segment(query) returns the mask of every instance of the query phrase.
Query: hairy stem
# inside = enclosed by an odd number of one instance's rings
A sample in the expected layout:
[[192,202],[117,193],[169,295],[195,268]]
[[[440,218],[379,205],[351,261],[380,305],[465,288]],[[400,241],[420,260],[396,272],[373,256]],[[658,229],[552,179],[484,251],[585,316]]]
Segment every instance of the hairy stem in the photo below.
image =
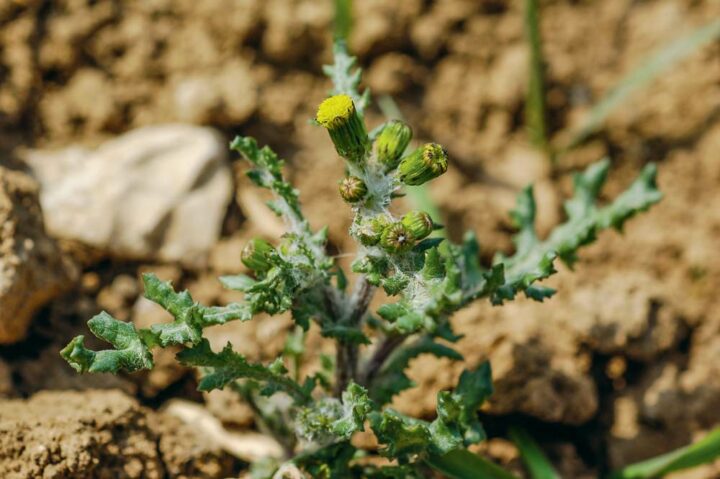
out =
[[[346,388],[350,381],[357,379],[358,353],[358,344],[346,341],[338,341],[336,357],[336,378],[334,392],[335,396],[339,397]],[[347,326],[352,327],[361,328],[363,319],[366,313],[375,291],[375,288],[368,282],[366,277],[362,276],[358,281],[356,285],[353,293],[349,300],[349,304],[347,316],[342,320]]]
[[380,371],[388,358],[405,340],[408,337],[404,335],[391,335],[384,338],[377,346],[372,355],[361,372],[358,377],[358,381],[362,386],[369,387],[377,373]]

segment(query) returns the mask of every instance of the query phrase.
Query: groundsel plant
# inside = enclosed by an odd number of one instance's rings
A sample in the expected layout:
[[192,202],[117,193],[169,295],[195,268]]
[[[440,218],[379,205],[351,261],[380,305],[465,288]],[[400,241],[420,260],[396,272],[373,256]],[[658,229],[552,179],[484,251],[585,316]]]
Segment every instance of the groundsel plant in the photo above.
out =
[[[175,320],[142,330],[102,312],[87,323],[93,334],[111,344],[113,349],[93,352],[84,346],[83,336],[76,337],[60,354],[79,372],[135,371],[153,368],[153,349],[179,345],[178,362],[200,369],[199,390],[232,389],[251,405],[261,429],[275,437],[285,450],[285,458],[262,461],[253,466],[253,477],[374,478],[427,477],[433,467],[453,477],[506,477],[489,465],[491,473],[464,474],[467,447],[486,439],[476,411],[492,393],[490,364],[486,362],[464,371],[454,389],[437,392],[437,416],[432,422],[410,417],[387,406],[396,394],[414,385],[405,372],[411,360],[425,353],[458,361],[464,359],[451,345],[461,338],[452,330],[452,314],[477,299],[487,299],[497,306],[522,294],[540,302],[555,292],[537,282],[553,274],[556,260],[572,266],[579,248],[593,241],[600,230],[611,227],[619,229],[628,218],[661,200],[655,184],[655,166],[648,165],[626,191],[604,207],[595,203],[608,171],[609,161],[600,161],[574,177],[574,196],[564,204],[568,219],[543,240],[534,231],[536,207],[531,186],[521,192],[511,217],[518,230],[514,238],[515,252],[510,256],[498,255],[487,268],[479,263],[479,246],[473,234],[467,234],[460,245],[431,235],[439,226],[422,210],[396,215],[390,208],[405,186],[425,184],[446,172],[450,163],[444,147],[430,142],[406,153],[413,133],[408,125],[392,120],[368,131],[364,118],[370,95],[359,91],[360,73],[341,40],[334,48],[334,64],[324,69],[335,85],[330,97],[320,104],[314,121],[326,130],[346,168],[346,176],[339,181],[339,193],[355,215],[349,232],[359,245],[351,270],[356,275],[351,288],[345,273],[326,252],[327,230],[312,231],[302,212],[298,194],[282,174],[283,163],[268,146],[260,148],[252,137],[236,137],[229,146],[250,163],[249,178],[258,186],[274,193],[269,207],[286,222],[287,232],[274,244],[259,238],[249,242],[240,254],[252,274],[220,277],[223,286],[244,292],[243,302],[210,307],[196,303],[187,291],[180,292],[150,273],[143,276],[146,297],[166,309]],[[288,337],[284,355],[270,364],[254,363],[234,351],[231,344],[216,352],[203,336],[203,328],[232,321],[249,321],[258,313],[274,315],[290,311],[297,328]],[[337,343],[335,360],[324,358],[320,370],[306,377],[299,377],[304,334],[311,326]],[[364,449],[350,439],[359,431],[372,432],[379,446]],[[380,288],[391,300],[371,312],[368,305]]]

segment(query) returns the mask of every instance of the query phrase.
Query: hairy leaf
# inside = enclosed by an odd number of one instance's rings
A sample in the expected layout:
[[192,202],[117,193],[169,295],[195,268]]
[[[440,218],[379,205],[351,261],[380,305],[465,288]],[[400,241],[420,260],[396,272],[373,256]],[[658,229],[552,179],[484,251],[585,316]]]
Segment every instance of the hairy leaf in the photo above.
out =
[[363,69],[355,68],[356,58],[349,55],[346,43],[343,39],[337,38],[333,44],[334,64],[323,66],[323,72],[332,80],[333,86],[332,95],[345,94],[352,98],[356,108],[361,117],[370,100],[370,94],[369,89],[360,94],[359,86]]
[[310,406],[301,408],[297,417],[298,430],[300,435],[308,439],[324,444],[349,439],[353,432],[364,430],[364,422],[373,407],[365,389],[355,383],[350,383],[342,395],[341,401],[335,398],[324,398],[317,401]]
[[85,348],[83,335],[76,337],[60,352],[63,357],[77,372],[103,372],[116,373],[121,370],[130,371],[137,371],[143,369],[151,369],[153,365],[152,355],[143,341],[132,323],[128,323],[117,320],[104,311],[91,319],[88,323],[90,329],[97,337],[111,343],[115,350],[92,351]]
[[461,374],[458,385],[453,392],[443,391],[438,394],[437,403],[438,418],[431,424],[431,428],[434,432],[433,437],[434,453],[440,453],[444,454],[454,449],[475,444],[485,439],[485,433],[477,417],[477,409],[493,392],[490,366],[489,362],[484,362],[476,369],[472,371],[466,370]]
[[310,391],[295,382],[285,375],[284,369],[273,364],[266,366],[261,364],[248,362],[244,356],[233,351],[232,346],[228,343],[220,353],[213,352],[206,338],[194,347],[177,353],[178,360],[185,365],[206,368],[198,386],[200,391],[209,391],[223,388],[227,385],[241,379],[252,379],[265,385],[268,392],[283,391],[290,395],[297,403],[305,403],[310,400]]
[[307,224],[303,216],[300,205],[298,192],[283,178],[282,171],[284,163],[267,145],[260,149],[254,138],[237,136],[230,144],[230,148],[240,153],[254,168],[247,172],[247,176],[257,185],[273,192],[276,198],[271,209],[283,217],[289,224],[290,230],[298,233],[307,231]]
[[380,443],[384,446],[380,451],[383,456],[396,458],[402,463],[408,460],[410,455],[424,453],[431,442],[431,434],[427,424],[423,421],[405,416],[391,409],[387,409],[381,412],[374,412],[370,414],[370,421],[372,429]]
[[574,196],[564,204],[568,218],[566,222],[556,227],[544,241],[539,239],[535,231],[535,203],[531,188],[527,188],[519,195],[517,205],[511,216],[519,230],[515,236],[516,252],[510,257],[498,255],[491,270],[484,273],[482,280],[465,293],[464,303],[481,296],[489,296],[494,304],[500,304],[504,301],[512,299],[521,291],[531,298],[540,301],[555,293],[552,289],[533,284],[555,273],[554,260],[558,257],[570,266],[576,261],[579,248],[593,242],[600,230],[611,227],[621,229],[625,221],[637,213],[645,210],[663,198],[656,186],[656,166],[651,164],[646,167],[628,189],[607,206],[601,207],[596,205],[597,198],[607,175],[610,161],[604,160],[588,167],[585,171],[574,176]]

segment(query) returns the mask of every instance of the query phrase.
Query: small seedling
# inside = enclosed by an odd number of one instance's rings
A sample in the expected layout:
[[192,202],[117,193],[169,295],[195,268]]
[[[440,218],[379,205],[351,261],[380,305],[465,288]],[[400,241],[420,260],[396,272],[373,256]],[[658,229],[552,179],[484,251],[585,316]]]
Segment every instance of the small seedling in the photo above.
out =
[[[436,468],[451,477],[512,477],[465,449],[486,439],[476,411],[492,393],[490,363],[484,362],[462,372],[454,389],[437,392],[437,417],[431,421],[410,417],[388,406],[394,396],[415,385],[405,373],[411,360],[425,353],[458,361],[463,357],[451,346],[460,339],[451,326],[453,313],[481,298],[499,306],[521,294],[541,302],[555,291],[538,283],[556,272],[555,262],[575,263],[579,249],[593,241],[603,228],[621,229],[626,220],[662,199],[655,183],[655,166],[649,164],[623,194],[603,207],[596,202],[610,165],[605,159],[574,177],[574,196],[565,203],[567,220],[542,240],[534,228],[536,206],[531,186],[522,191],[511,217],[518,230],[513,255],[497,255],[490,266],[479,263],[479,246],[473,234],[467,234],[461,245],[429,236],[439,226],[423,210],[396,214],[390,206],[405,186],[422,185],[444,174],[452,165],[443,146],[428,142],[405,154],[412,135],[409,125],[393,120],[369,130],[363,117],[371,97],[359,91],[360,74],[342,41],[336,41],[333,64],[324,70],[334,83],[334,92],[319,106],[315,121],[326,130],[346,168],[346,176],[340,179],[339,192],[354,216],[349,233],[359,244],[351,269],[356,275],[351,289],[345,272],[326,251],[327,229],[313,231],[301,208],[298,191],[283,177],[283,163],[268,146],[260,148],[253,138],[236,137],[230,146],[251,164],[247,175],[257,186],[270,190],[275,198],[267,205],[284,221],[288,231],[276,243],[255,238],[240,253],[251,274],[221,277],[224,287],[244,292],[244,301],[223,306],[204,306],[150,273],[143,276],[146,297],[166,309],[175,320],[140,330],[103,312],[88,321],[91,333],[113,345],[113,349],[92,352],[78,335],[61,353],[77,372],[129,372],[153,368],[153,348],[180,347],[178,362],[200,370],[199,390],[230,388],[251,404],[260,425],[280,442],[287,457],[255,466],[255,477],[386,478],[426,477],[427,468]],[[204,328],[232,321],[248,321],[261,312],[272,315],[290,312],[297,328],[290,334],[284,354],[268,365],[249,361],[228,343],[221,351],[213,350],[203,334]],[[303,350],[303,333],[313,327],[336,344],[336,358],[303,378],[299,372]],[[365,450],[351,443],[351,436],[360,431],[372,432],[379,446]],[[377,290],[383,289],[391,300],[371,312],[369,305]],[[470,469],[498,475],[466,475]]]

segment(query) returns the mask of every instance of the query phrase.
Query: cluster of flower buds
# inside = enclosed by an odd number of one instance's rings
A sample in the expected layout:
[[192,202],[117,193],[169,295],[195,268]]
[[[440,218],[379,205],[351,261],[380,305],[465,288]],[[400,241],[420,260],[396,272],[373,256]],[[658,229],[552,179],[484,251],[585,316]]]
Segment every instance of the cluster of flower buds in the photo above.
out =
[[268,271],[273,265],[271,259],[276,252],[274,247],[268,242],[262,239],[256,238],[248,242],[243,249],[241,253],[241,260],[245,266],[257,273],[263,273]]
[[[375,150],[377,161],[384,166],[386,174],[397,169],[397,179],[408,185],[420,185],[443,174],[448,168],[447,154],[441,146],[435,143],[424,144],[406,156],[403,155],[413,137],[411,128],[402,121],[392,120],[385,125],[375,140]],[[347,95],[341,94],[332,96],[323,101],[318,108],[316,119],[318,123],[327,129],[338,153],[352,163],[362,164],[369,150],[370,141],[363,121],[358,113],[351,97]]]
[[436,227],[431,218],[427,213],[420,211],[411,211],[402,217],[400,221],[393,222],[386,215],[379,215],[360,224],[357,230],[357,235],[361,243],[367,246],[373,246],[378,245],[389,253],[396,254],[407,252],[419,241],[429,236]]
[[[369,201],[369,188],[365,182],[374,176],[364,174],[368,165],[365,161],[369,151],[370,140],[362,118],[358,113],[350,96],[342,94],[328,97],[320,104],[316,117],[317,122],[327,129],[338,153],[352,165],[351,174],[339,181],[339,192],[345,202],[356,205]],[[420,185],[443,174],[448,168],[447,154],[439,144],[427,143],[408,154],[404,155],[413,135],[411,128],[402,121],[392,120],[384,125],[374,141],[375,152],[373,165],[380,166],[381,172],[407,185]],[[409,251],[421,240],[429,235],[435,227],[428,213],[417,211],[408,212],[400,221],[393,221],[383,214],[378,214],[356,226],[356,234],[361,243],[367,246],[379,246],[390,254],[401,254]]]

